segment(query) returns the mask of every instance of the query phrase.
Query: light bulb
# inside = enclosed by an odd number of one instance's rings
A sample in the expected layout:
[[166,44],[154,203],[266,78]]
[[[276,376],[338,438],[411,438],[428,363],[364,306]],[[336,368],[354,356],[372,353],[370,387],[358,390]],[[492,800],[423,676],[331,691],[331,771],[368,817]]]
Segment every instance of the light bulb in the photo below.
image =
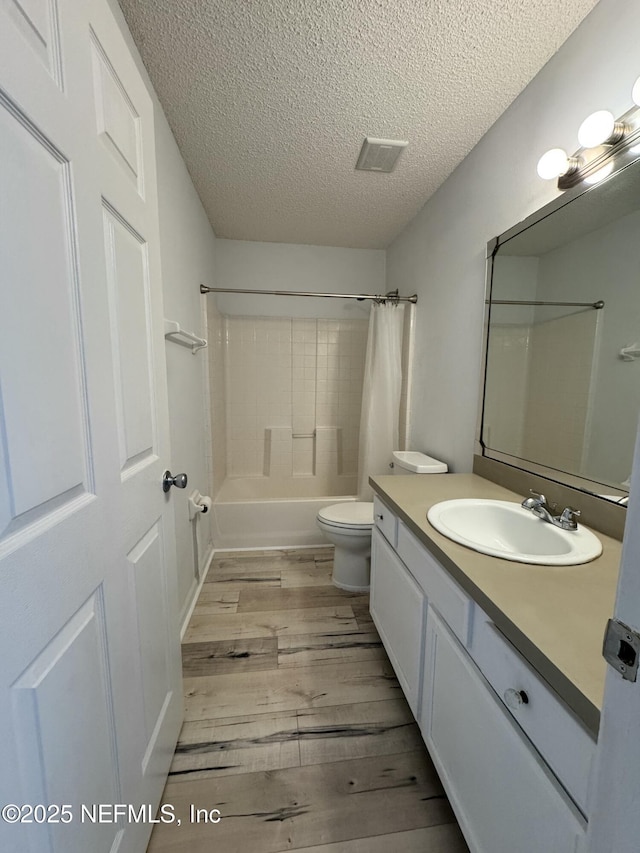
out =
[[593,148],[611,141],[616,134],[617,129],[615,120],[613,114],[609,111],[605,110],[601,110],[593,113],[586,118],[582,123],[578,131],[578,139],[581,145],[585,148]]
[[546,180],[554,179],[564,174],[571,169],[572,163],[565,150],[560,148],[554,148],[546,152],[539,160],[537,166],[537,172],[540,177]]
[[640,106],[640,77],[635,80],[632,90],[632,100],[636,105]]

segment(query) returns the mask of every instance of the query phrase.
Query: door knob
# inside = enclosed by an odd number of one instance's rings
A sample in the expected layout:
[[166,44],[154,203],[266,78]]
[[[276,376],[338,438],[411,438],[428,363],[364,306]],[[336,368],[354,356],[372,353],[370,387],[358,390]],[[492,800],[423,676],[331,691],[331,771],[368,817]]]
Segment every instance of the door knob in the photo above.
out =
[[164,493],[168,492],[172,485],[183,490],[187,485],[188,479],[186,473],[177,474],[174,477],[168,469],[164,472],[162,484]]
[[529,703],[529,698],[527,693],[523,690],[517,690],[510,688],[504,692],[504,699],[507,705],[514,710],[516,710],[520,707]]

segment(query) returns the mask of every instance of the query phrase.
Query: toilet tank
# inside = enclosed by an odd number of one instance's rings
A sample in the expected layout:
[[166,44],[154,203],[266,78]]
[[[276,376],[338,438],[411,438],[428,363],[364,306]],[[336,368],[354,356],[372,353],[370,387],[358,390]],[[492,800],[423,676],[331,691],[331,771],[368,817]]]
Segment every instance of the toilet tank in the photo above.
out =
[[393,474],[401,475],[405,475],[413,473],[420,474],[447,473],[448,469],[448,465],[420,452],[414,451],[393,451],[393,459],[392,464],[393,470]]

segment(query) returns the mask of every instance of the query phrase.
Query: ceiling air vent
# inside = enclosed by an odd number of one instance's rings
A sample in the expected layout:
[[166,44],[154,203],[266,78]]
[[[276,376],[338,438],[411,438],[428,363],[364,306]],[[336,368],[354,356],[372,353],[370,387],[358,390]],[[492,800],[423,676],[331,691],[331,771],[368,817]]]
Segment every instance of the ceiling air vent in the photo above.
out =
[[402,151],[408,145],[407,141],[380,139],[368,137],[364,141],[355,169],[362,170],[388,173],[393,170]]

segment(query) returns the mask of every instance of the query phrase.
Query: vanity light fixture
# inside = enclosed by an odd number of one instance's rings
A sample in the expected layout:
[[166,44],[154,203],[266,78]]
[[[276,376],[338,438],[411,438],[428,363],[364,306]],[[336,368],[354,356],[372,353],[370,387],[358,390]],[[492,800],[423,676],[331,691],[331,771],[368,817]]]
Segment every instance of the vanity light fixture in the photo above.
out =
[[537,173],[541,178],[550,180],[557,179],[557,188],[564,190],[575,186],[581,182],[597,183],[613,171],[615,158],[622,152],[634,153],[640,150],[640,76],[633,85],[632,93],[633,107],[617,119],[610,110],[598,110],[587,117],[582,123],[578,131],[578,138],[581,148],[572,155],[568,155],[563,149],[555,148],[548,151],[538,160]]

